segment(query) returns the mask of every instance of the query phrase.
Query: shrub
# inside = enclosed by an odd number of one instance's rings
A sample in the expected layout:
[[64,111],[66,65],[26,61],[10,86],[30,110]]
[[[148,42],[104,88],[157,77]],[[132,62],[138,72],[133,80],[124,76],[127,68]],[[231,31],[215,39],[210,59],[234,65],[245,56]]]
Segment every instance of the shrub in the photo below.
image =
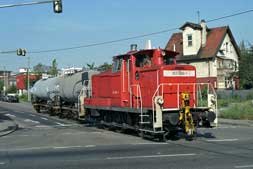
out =
[[23,101],[27,102],[28,100],[28,95],[26,94],[21,94],[23,95],[19,96],[19,100],[22,101]]
[[246,99],[248,100],[252,100],[253,98],[253,91],[252,90],[247,94]]
[[253,120],[253,103],[250,101],[245,101],[247,102],[235,103],[233,104],[227,108],[223,110],[221,110],[220,115],[220,117],[224,118],[235,119],[244,119]]

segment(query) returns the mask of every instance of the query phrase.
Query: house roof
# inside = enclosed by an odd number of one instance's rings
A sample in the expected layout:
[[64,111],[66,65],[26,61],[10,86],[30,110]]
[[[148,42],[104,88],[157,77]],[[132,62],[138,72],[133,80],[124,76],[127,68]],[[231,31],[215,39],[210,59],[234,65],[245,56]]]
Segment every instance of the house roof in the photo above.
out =
[[184,30],[184,28],[188,26],[194,29],[199,29],[200,30],[203,28],[198,24],[196,24],[191,22],[187,22],[179,28],[182,30]]
[[[205,47],[201,47],[198,52],[197,55],[191,56],[183,56],[183,40],[182,33],[174,33],[171,37],[165,48],[165,49],[170,50],[174,50],[174,45],[177,52],[180,54],[177,56],[177,60],[194,60],[212,58],[216,56],[218,52],[227,33],[230,37],[231,41],[235,48],[238,55],[239,57],[239,49],[237,45],[230,29],[229,26],[223,26],[225,27],[220,27],[212,28],[207,30],[207,38]],[[185,25],[181,26],[184,27],[184,26]]]

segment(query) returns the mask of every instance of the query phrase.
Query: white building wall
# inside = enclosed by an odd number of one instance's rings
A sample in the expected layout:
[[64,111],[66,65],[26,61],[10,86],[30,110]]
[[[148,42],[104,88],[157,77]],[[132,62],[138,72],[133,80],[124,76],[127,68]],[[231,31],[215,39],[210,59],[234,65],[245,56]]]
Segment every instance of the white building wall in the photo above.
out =
[[217,56],[219,56],[223,57],[227,59],[231,59],[235,61],[237,64],[237,71],[238,69],[238,56],[236,52],[235,47],[234,47],[228,34],[227,33],[222,44],[220,48],[221,51],[222,49],[223,53],[218,52]]
[[[201,46],[201,31],[199,30],[195,30],[190,27],[185,27],[185,29],[183,31],[183,55],[196,55]],[[192,34],[192,38],[193,44],[192,46],[188,46],[188,36],[186,36],[190,34]]]
[[213,60],[208,61],[210,62],[210,73],[211,75],[209,76],[213,77],[217,77],[217,60],[215,59]]
[[191,65],[195,66],[196,68],[196,74],[197,78],[213,77],[216,77],[217,75],[217,71],[215,61],[210,60],[208,61],[204,61],[191,63]]

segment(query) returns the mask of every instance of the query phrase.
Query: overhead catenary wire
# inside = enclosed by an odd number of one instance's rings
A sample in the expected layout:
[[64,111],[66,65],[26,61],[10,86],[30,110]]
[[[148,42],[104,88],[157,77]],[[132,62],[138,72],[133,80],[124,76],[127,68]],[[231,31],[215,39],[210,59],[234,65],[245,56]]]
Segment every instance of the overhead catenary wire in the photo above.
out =
[[244,11],[237,13],[232,14],[220,17],[213,19],[208,20],[205,22],[209,22],[207,23],[220,20],[232,17],[244,14],[248,13],[253,12],[253,9],[245,11]]
[[[150,36],[155,35],[161,34],[173,31],[179,29],[179,27],[175,27],[175,28],[166,29],[150,33],[146,34],[138,35],[130,37],[123,38],[114,40],[107,41],[95,43],[81,45],[69,47],[55,49],[39,50],[36,51],[36,50],[27,51],[27,53],[32,53],[36,54],[41,53],[47,53],[63,51],[72,50],[81,48],[85,48],[98,46],[110,44],[124,41],[141,38]],[[212,19],[205,21],[208,23],[224,19],[233,17],[244,14],[248,13],[253,12],[253,9],[249,9],[251,10],[248,10],[224,16]],[[1,51],[0,53],[5,54],[9,53],[13,53],[14,50],[10,51]]]
[[133,39],[141,38],[149,36],[154,35],[160,34],[168,32],[173,31],[178,29],[178,27],[176,28],[167,29],[159,31],[146,34],[134,36],[120,39],[115,40],[107,41],[96,43],[95,43],[84,45],[70,47],[55,49],[44,50],[38,51],[31,51],[29,52],[28,50],[28,53],[43,53],[52,52],[63,51],[76,49],[80,48],[84,48],[98,46],[107,44],[111,44],[113,43],[125,41]]

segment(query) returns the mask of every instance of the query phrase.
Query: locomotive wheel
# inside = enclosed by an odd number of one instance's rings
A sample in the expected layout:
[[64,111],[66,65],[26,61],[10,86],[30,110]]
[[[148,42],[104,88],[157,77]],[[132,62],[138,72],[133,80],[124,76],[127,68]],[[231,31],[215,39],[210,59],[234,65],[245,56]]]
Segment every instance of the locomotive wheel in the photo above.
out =
[[177,138],[177,135],[178,131],[176,130],[172,130],[168,132],[168,134],[167,132],[165,136],[166,138],[167,139],[172,139],[173,140]]
[[157,140],[160,142],[165,142],[166,141],[166,137],[165,134],[160,134],[155,137],[159,139]]
[[34,110],[35,109],[37,113],[41,113],[40,110],[40,106],[34,106]]
[[145,134],[144,131],[140,131],[139,129],[138,134],[138,136],[142,138],[144,138]]
[[48,111],[50,116],[55,116],[55,113],[53,109],[51,108],[49,108]]
[[97,127],[97,128],[101,129],[105,129],[105,125],[101,123],[104,121],[102,121],[96,125]]
[[207,120],[203,120],[202,125],[202,126],[207,128],[211,128],[211,125],[209,121]]

